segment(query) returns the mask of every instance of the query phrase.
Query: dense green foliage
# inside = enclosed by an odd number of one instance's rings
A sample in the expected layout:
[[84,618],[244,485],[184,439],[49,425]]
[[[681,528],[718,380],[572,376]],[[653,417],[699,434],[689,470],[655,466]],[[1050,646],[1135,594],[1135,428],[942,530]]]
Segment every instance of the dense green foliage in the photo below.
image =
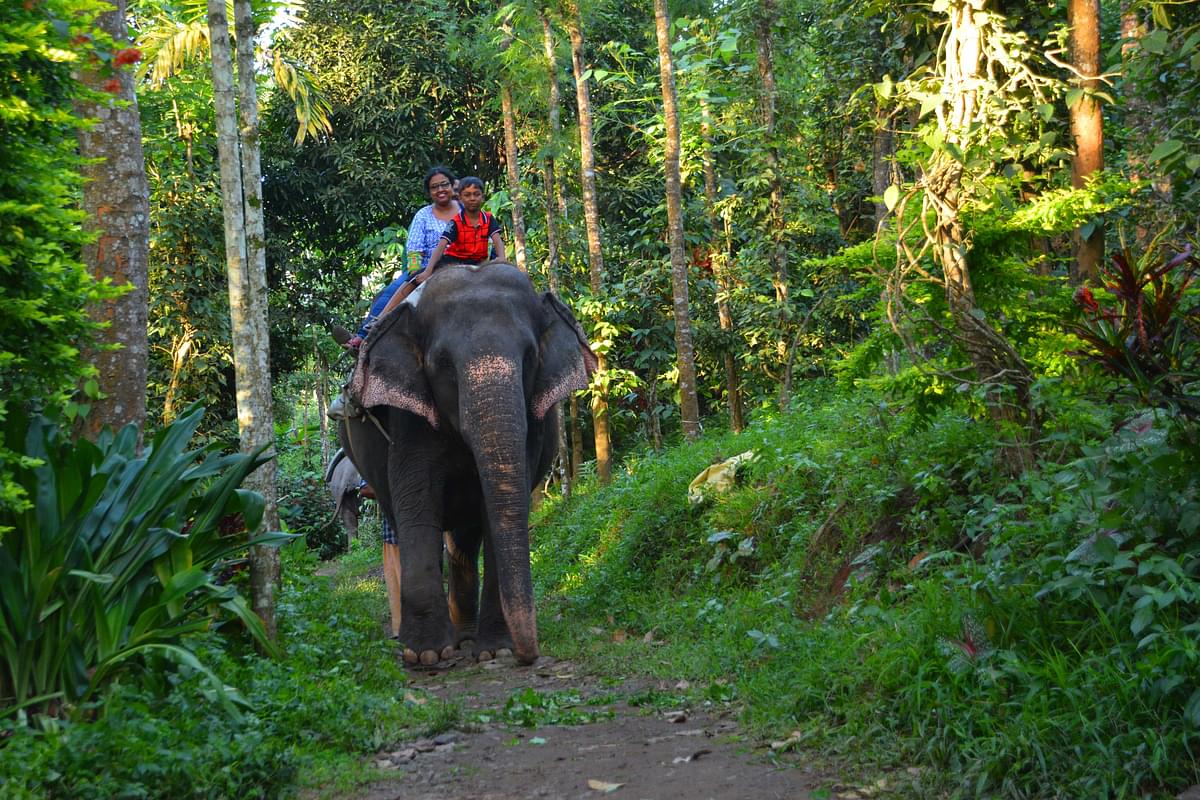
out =
[[[1200,192],[1200,4],[1103,0],[1102,88],[1107,171],[1072,189],[1070,113],[1084,94],[1068,65],[1066,3],[1003,2],[987,18],[978,118],[956,130],[947,124],[946,2],[787,0],[671,3],[692,314],[701,411],[711,430],[700,443],[665,450],[680,430],[662,168],[665,128],[649,2],[581,3],[584,77],[591,92],[604,271],[600,294],[590,288],[579,169],[581,148],[565,7],[553,5],[313,0],[272,19],[263,64],[285,51],[300,71],[261,74],[272,354],[284,524],[327,557],[343,546],[321,478],[314,392],[328,397],[350,364],[323,331],[333,321],[352,327],[398,261],[426,167],[439,162],[486,180],[491,204],[511,225],[514,198],[504,180],[499,84],[511,88],[532,279],[542,288],[556,280],[611,367],[590,391],[607,393],[621,477],[610,487],[586,481],[568,502],[552,488],[534,527],[533,571],[542,599],[546,651],[698,680],[694,700],[737,704],[747,721],[788,748],[854,753],[864,769],[919,766],[910,794],[1026,797],[1167,795],[1200,780],[1193,747],[1200,725],[1197,382],[1200,378],[1195,209]],[[234,424],[234,389],[212,105],[201,0],[139,0],[128,8],[140,44],[173,65],[138,85],[151,203],[149,427],[143,453],[134,430],[78,446],[33,410],[79,411],[89,384],[87,303],[113,294],[82,269],[72,69],[112,60],[103,41],[79,33],[97,9],[90,0],[34,0],[0,6],[0,612],[0,700],[11,728],[0,733],[0,791],[7,796],[281,796],[299,784],[320,792],[366,779],[357,757],[456,718],[411,696],[379,623],[384,611],[377,582],[313,578],[313,555],[290,553],[279,608],[282,660],[253,656],[244,637],[215,635],[259,625],[237,596],[237,564],[260,503],[237,487],[255,459],[187,445],[200,422],[195,401],[213,410],[199,435],[214,443]],[[949,294],[945,259],[931,255],[931,197],[955,204],[954,245],[970,273],[971,313],[1029,377],[1026,416],[996,426],[995,375],[984,375]],[[521,694],[499,713],[510,724],[578,720],[577,698]],[[734,490],[690,505],[684,487],[706,465],[753,450]],[[1073,238],[1106,224],[1109,260],[1092,287],[1076,291]],[[741,436],[720,432],[729,385],[725,356],[731,356],[754,422]],[[296,87],[333,122],[298,143]],[[378,557],[372,531],[342,562],[361,573]],[[560,214],[559,263],[550,275],[546,214]],[[549,75],[561,86],[562,134],[550,131]],[[1014,471],[1004,452],[1015,439],[1029,442],[1029,469]],[[554,64],[545,62],[541,10],[555,39]],[[560,196],[547,198],[543,170],[554,160]],[[951,190],[935,196],[930,176],[950,176]],[[262,23],[279,7],[257,5]]]
[[[98,284],[80,262],[80,249],[86,238],[80,226],[82,216],[76,207],[81,183],[74,133],[81,123],[72,115],[72,103],[84,89],[71,77],[72,65],[92,51],[72,39],[95,8],[84,3],[55,0],[44,4],[6,3],[0,11],[0,312],[0,418],[12,407],[65,407],[84,376],[95,372],[80,354],[94,326],[85,311],[86,303],[113,296],[114,288]],[[10,467],[18,454],[0,447],[0,506],[18,505],[24,499],[10,480]]]
[[242,710],[234,715],[214,701],[204,678],[188,668],[118,685],[102,704],[90,704],[95,721],[61,722],[42,729],[12,728],[0,757],[0,790],[6,798],[210,797],[215,798],[262,798],[288,796],[299,782],[321,795],[351,786],[372,775],[360,765],[359,754],[423,734],[439,725],[447,710],[408,688],[390,643],[379,635],[383,601],[375,582],[356,577],[352,568],[337,582],[311,575],[315,562],[294,547],[285,552],[285,581],[278,607],[284,657],[268,661],[249,652],[232,651],[215,636],[203,637],[195,644],[199,657],[223,678]]
[[65,706],[88,700],[118,672],[152,653],[208,674],[219,693],[222,685],[186,647],[185,636],[211,626],[216,605],[245,625],[260,643],[269,645],[261,624],[232,585],[222,585],[221,573],[242,563],[238,557],[250,543],[277,544],[287,538],[280,534],[245,535],[259,529],[263,513],[263,498],[238,486],[263,460],[260,455],[221,455],[213,445],[200,451],[186,449],[204,413],[196,406],[141,447],[138,428],[130,424],[114,435],[106,431],[95,444],[86,440],[72,442],[61,428],[41,417],[13,412],[2,429],[4,447],[24,454],[14,479],[32,501],[22,512],[0,512],[0,583],[0,700],[7,714],[23,709],[28,713],[58,715]]
[[[869,771],[918,764],[932,766],[909,789],[922,797],[940,790],[980,797],[1130,796],[1189,786],[1200,774],[1190,746],[1200,727],[1200,654],[1194,640],[1200,621],[1200,576],[1195,539],[1200,519],[1194,424],[1168,413],[1147,412],[1109,435],[1107,415],[1089,404],[1056,405],[1059,428],[1046,438],[1058,456],[1015,483],[999,477],[995,434],[961,414],[941,411],[926,423],[882,401],[815,393],[799,402],[793,414],[757,423],[743,436],[727,435],[630,462],[629,474],[541,515],[536,530],[535,574],[549,611],[574,620],[566,636],[546,646],[559,654],[581,649],[608,664],[635,662],[663,677],[699,681],[697,700],[734,697],[760,731],[795,747],[847,747]],[[683,487],[708,462],[748,450],[758,454],[735,490],[690,507]],[[628,632],[619,646],[606,633],[616,626]],[[586,632],[595,625],[607,631],[599,640]]]

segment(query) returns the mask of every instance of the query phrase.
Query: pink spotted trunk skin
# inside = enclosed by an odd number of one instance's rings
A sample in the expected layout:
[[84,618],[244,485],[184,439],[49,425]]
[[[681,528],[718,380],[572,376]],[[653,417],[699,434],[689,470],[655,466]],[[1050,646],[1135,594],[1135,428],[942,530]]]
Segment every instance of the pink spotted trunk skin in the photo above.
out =
[[469,362],[461,381],[460,414],[463,436],[474,453],[480,477],[496,561],[502,610],[513,640],[516,659],[523,664],[532,663],[538,656],[537,626],[530,567],[528,526],[529,500],[528,466],[526,460],[527,415],[521,372],[517,362],[502,355],[487,355]]

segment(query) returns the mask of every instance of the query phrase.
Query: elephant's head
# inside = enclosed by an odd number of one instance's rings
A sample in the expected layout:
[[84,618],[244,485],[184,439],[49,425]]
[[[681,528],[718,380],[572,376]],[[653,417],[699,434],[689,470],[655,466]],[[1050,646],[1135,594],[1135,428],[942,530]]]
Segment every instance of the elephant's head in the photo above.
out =
[[474,458],[480,479],[498,569],[502,606],[519,660],[528,662],[537,656],[537,636],[529,563],[528,512],[536,459],[547,431],[547,413],[571,392],[584,388],[596,363],[580,327],[568,309],[552,293],[536,294],[526,275],[509,264],[497,263],[474,268],[454,265],[441,268],[426,284],[419,306],[402,305],[378,324],[363,348],[352,391],[365,406],[390,405],[423,417],[434,429],[460,437]]

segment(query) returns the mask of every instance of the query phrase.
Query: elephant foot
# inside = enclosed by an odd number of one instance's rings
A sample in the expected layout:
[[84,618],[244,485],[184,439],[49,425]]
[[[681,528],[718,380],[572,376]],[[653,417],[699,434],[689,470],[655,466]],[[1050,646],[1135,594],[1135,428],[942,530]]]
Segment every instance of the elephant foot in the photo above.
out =
[[513,643],[506,630],[489,635],[487,634],[480,635],[473,644],[472,651],[477,661],[489,661],[495,658],[501,658],[512,655]]
[[419,652],[406,647],[403,656],[405,663],[411,666],[417,666],[431,667],[441,662],[453,658],[457,652],[453,646],[446,646],[439,651],[430,649]]

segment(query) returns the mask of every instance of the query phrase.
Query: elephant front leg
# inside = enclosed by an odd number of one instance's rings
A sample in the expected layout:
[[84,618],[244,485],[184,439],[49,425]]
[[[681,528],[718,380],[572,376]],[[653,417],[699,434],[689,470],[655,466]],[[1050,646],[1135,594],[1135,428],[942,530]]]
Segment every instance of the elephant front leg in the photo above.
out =
[[441,566],[442,536],[435,526],[409,526],[398,536],[401,564],[401,588],[402,608],[400,638],[404,645],[404,658],[406,663],[430,666],[453,655],[455,639],[442,582]]
[[479,604],[479,579],[478,562],[480,535],[478,530],[461,530],[445,532],[444,539],[449,566],[449,613],[456,630],[456,646],[462,646],[464,642],[476,640],[478,626]]
[[488,536],[483,543],[484,561],[484,576],[482,602],[479,616],[478,631],[474,653],[479,660],[490,660],[502,649],[512,650],[514,645],[511,633],[504,616],[500,596],[497,564],[491,540]]

